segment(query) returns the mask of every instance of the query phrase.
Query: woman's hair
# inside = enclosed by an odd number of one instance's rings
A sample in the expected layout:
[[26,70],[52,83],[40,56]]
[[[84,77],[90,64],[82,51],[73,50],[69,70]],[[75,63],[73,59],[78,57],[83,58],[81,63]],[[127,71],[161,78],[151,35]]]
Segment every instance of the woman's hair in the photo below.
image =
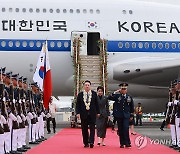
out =
[[100,88],[103,92],[104,90],[105,89],[101,86],[98,86],[97,88],[97,92]]

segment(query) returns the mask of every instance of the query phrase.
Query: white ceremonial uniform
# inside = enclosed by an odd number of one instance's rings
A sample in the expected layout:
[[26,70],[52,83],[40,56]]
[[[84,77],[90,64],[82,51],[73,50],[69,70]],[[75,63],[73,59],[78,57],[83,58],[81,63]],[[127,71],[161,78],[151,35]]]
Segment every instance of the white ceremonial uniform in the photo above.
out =
[[[4,133],[2,134],[0,134],[0,154],[4,154],[5,153],[4,148],[4,144],[5,140]],[[3,129],[3,121],[1,113],[0,115],[0,124]]]
[[43,118],[47,116],[43,113],[45,112],[41,112],[40,119],[40,126],[39,133],[40,137],[44,137],[44,122]]
[[[23,135],[22,130],[22,128],[20,128],[16,131],[18,132],[17,137],[17,148],[22,148],[22,140],[21,142],[22,138],[22,133]],[[18,123],[22,123],[22,118],[18,115],[17,114],[17,119]]]
[[[170,124],[170,128],[171,134],[172,145],[175,146],[177,144],[176,139],[176,129],[174,124]],[[172,106],[173,102],[168,102],[168,106]]]
[[[176,130],[176,134],[177,136],[176,135],[177,141],[177,145],[180,149],[180,117],[178,117],[178,112],[175,117],[175,122]],[[174,102],[175,105],[178,105],[180,102],[176,100]]]
[[[5,149],[5,152],[8,153],[10,152],[10,132],[4,132],[4,138],[5,144],[4,142],[5,146],[4,144],[5,148],[4,146]],[[8,124],[8,122],[4,116],[2,114],[2,124]],[[5,130],[4,129],[4,131],[5,131]]]
[[[26,144],[26,136],[27,130],[27,126],[24,127],[26,128],[21,128],[22,132],[21,137],[21,142],[22,146],[25,146]],[[25,115],[22,113],[21,114],[22,119],[24,122],[25,124],[26,119]]]
[[27,119],[29,127],[29,142],[35,142],[35,129],[34,131],[35,125],[33,124],[31,124],[31,120],[34,118],[32,113],[30,112],[28,112],[27,117]]
[[36,137],[35,137],[37,141],[40,137],[39,135],[40,121],[40,117],[36,115],[36,116],[38,120],[36,123],[36,129],[35,127],[36,131],[35,129],[36,135]]
[[17,151],[17,137],[18,129],[16,129],[16,130],[12,128],[13,124],[12,122],[15,121],[17,121],[17,117],[12,113],[10,113],[9,116],[8,123],[9,121],[10,135],[10,139],[11,137],[10,143],[10,147],[11,151]]

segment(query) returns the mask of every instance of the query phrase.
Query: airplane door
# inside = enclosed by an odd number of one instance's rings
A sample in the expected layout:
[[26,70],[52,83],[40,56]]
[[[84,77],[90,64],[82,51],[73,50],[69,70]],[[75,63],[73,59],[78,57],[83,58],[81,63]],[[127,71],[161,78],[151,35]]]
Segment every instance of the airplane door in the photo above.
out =
[[73,31],[71,34],[71,56],[73,56],[73,42],[74,38],[75,38],[79,37],[82,42],[81,41],[80,55],[87,55],[87,32],[83,31]]

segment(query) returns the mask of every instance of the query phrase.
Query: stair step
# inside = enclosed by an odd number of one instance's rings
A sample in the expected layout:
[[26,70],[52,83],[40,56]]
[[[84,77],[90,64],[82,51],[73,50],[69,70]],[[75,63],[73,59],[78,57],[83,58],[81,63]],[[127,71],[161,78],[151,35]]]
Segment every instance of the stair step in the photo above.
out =
[[98,64],[99,66],[100,62],[101,61],[96,61],[92,60],[94,61],[90,60],[88,60],[82,61],[81,59],[81,64],[88,64],[86,65],[91,64]]
[[95,56],[96,55],[80,55],[80,58],[83,59],[100,59],[99,55]]
[[80,65],[84,67],[85,66],[90,67],[94,67],[98,66],[101,67],[99,65],[101,64],[94,63],[96,64],[90,63],[87,64],[83,63]]
[[89,75],[94,74],[98,74],[99,76],[101,71],[97,70],[91,70],[85,71],[87,70],[82,70],[82,74],[84,75],[91,74]]
[[81,70],[84,71],[92,71],[90,70],[96,71],[100,71],[100,68],[94,67],[93,68],[89,67],[84,67],[86,68],[82,67]]

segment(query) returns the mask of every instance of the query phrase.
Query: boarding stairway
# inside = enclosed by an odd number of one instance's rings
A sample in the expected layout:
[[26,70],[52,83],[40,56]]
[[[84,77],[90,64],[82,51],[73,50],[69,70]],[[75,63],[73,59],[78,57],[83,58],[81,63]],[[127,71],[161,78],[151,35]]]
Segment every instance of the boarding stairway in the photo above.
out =
[[97,87],[101,85],[102,86],[104,87],[104,92],[106,95],[107,91],[107,56],[106,47],[107,41],[103,39],[101,39],[99,40],[97,45],[99,46],[100,50],[99,55],[83,55],[82,56],[81,51],[83,48],[81,48],[81,39],[79,38],[74,38],[73,43],[73,53],[72,58],[73,56],[74,74],[74,97],[76,100],[77,94],[81,91],[82,91],[83,86],[83,82],[86,80],[90,80],[92,84],[91,87],[91,89],[96,91]]

